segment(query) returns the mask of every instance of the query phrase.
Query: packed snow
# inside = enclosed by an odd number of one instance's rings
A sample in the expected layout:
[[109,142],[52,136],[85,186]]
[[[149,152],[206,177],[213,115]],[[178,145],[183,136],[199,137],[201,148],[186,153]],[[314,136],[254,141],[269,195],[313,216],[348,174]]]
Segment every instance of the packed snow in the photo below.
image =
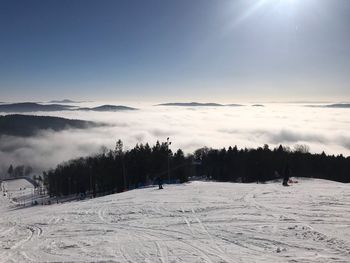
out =
[[35,189],[32,183],[25,179],[16,179],[14,180],[6,180],[2,182],[1,181],[1,185],[0,190],[1,188],[2,192],[3,195],[8,197],[13,202],[19,205],[22,204],[26,204],[30,203],[31,200],[34,193],[34,189]]
[[204,182],[196,181],[181,185],[165,185],[165,190],[159,190],[155,187],[140,189],[93,199],[60,204],[32,206],[24,208],[16,205],[5,196],[0,196],[0,262],[161,262],[331,262],[350,262],[350,185],[315,179],[303,179],[289,187],[282,187],[280,182],[272,182],[264,184],[249,184]]

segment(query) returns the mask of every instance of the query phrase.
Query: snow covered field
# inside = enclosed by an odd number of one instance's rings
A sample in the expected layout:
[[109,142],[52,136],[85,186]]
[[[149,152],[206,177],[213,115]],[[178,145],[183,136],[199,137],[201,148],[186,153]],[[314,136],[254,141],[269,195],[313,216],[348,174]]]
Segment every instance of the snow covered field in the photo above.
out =
[[7,180],[2,182],[0,188],[2,192],[0,193],[3,195],[5,194],[8,198],[12,199],[15,203],[20,204],[30,204],[34,191],[34,185],[25,179],[16,179],[14,180]]
[[47,206],[40,206],[25,208],[15,208],[6,197],[0,196],[0,262],[174,262],[350,262],[350,185],[321,180],[303,180],[291,187],[282,187],[280,183],[256,184],[242,184],[203,182],[193,182],[183,185],[165,186],[164,191],[153,188],[140,189],[90,200]]

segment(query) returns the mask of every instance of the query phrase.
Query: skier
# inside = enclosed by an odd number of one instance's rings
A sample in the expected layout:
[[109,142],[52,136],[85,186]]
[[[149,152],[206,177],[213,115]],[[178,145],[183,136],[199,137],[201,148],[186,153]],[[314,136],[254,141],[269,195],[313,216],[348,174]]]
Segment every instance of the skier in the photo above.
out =
[[288,164],[287,164],[284,171],[283,183],[281,184],[284,186],[289,186],[288,182],[290,177],[290,169]]
[[156,178],[159,188],[159,189],[163,189],[163,181],[160,175],[157,179]]

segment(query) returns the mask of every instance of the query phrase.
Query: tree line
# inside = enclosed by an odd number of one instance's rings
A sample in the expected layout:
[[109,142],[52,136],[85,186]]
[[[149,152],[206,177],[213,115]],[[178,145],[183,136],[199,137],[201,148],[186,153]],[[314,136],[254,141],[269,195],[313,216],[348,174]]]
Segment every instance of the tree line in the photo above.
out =
[[59,165],[54,169],[43,173],[44,182],[50,195],[58,196],[65,195],[89,192],[94,195],[120,192],[152,184],[160,178],[165,182],[176,183],[174,182],[182,183],[187,181],[193,170],[190,159],[185,156],[182,150],[177,150],[174,154],[169,148],[167,143],[162,143],[158,142],[152,147],[148,144],[137,144],[133,149],[126,151],[123,150],[123,143],[119,139],[114,150],[106,150],[97,155],[88,157],[75,159]]
[[90,192],[94,196],[104,194],[120,192],[152,184],[157,180],[161,179],[165,182],[172,183],[184,183],[194,176],[224,182],[241,182],[245,183],[260,182],[282,178],[286,166],[290,167],[292,177],[309,177],[327,179],[346,183],[350,182],[350,158],[342,155],[311,154],[306,146],[299,146],[292,150],[281,145],[271,150],[268,145],[254,149],[238,149],[237,146],[220,149],[214,149],[205,147],[197,150],[192,154],[185,156],[182,150],[172,151],[167,143],[158,142],[152,147],[148,144],[137,144],[133,149],[124,151],[122,140],[118,140],[114,150],[106,150],[94,156],[78,158],[61,164],[55,168],[43,173],[44,183],[50,195],[58,196]]
[[11,164],[8,169],[7,171],[7,175],[5,175],[3,179],[9,179],[23,177],[29,176],[32,174],[33,170],[34,169],[30,166],[26,165],[20,165],[14,166]]
[[323,152],[320,154],[310,154],[307,146],[303,145],[298,145],[293,151],[288,147],[280,146],[271,150],[268,145],[254,149],[238,149],[235,147],[224,148],[220,150],[204,148],[196,150],[194,154],[194,159],[199,161],[201,165],[197,167],[198,174],[202,174],[211,179],[219,181],[228,181],[248,183],[255,182],[262,182],[283,178],[286,167],[290,168],[291,176],[326,179],[346,183],[350,183],[350,157],[345,158],[343,155],[333,156],[335,155],[327,155]]

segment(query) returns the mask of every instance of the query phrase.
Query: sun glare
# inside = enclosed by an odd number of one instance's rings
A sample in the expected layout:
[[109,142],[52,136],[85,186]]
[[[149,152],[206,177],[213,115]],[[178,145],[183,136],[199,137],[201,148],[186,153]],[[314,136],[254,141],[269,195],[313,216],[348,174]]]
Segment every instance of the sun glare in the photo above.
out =
[[264,9],[270,9],[279,10],[279,13],[287,13],[294,12],[291,10],[295,10],[295,7],[301,2],[298,0],[255,0],[257,1],[252,1],[251,0],[250,5],[246,10],[246,11],[237,18],[234,23],[235,24],[239,23],[252,16],[253,16],[260,11]]

